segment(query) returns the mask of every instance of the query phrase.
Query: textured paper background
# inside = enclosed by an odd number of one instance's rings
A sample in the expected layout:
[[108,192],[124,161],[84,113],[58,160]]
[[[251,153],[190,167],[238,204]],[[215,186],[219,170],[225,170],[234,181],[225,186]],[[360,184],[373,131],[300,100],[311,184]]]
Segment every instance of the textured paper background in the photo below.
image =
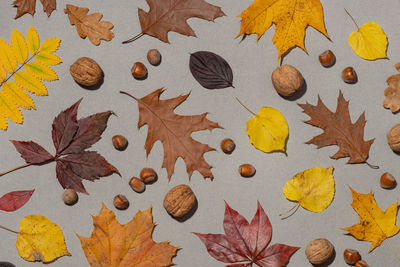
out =
[[[346,0],[322,1],[325,13],[325,22],[331,41],[312,28],[307,29],[305,42],[309,55],[296,48],[284,59],[284,63],[291,64],[301,71],[307,82],[307,92],[295,102],[282,99],[273,89],[270,79],[271,72],[278,66],[276,49],[272,42],[274,29],[267,31],[258,43],[255,36],[250,36],[241,42],[235,38],[240,28],[240,19],[236,17],[253,1],[208,0],[213,4],[221,6],[227,16],[217,19],[214,23],[196,19],[188,20],[199,38],[188,37],[174,33],[169,33],[170,45],[146,35],[128,46],[120,43],[140,32],[137,7],[149,10],[144,0],[94,1],[71,0],[70,4],[89,7],[92,12],[102,12],[105,19],[114,23],[115,38],[96,47],[79,37],[63,12],[66,2],[58,0],[57,10],[47,19],[39,0],[35,17],[28,15],[14,21],[16,9],[11,6],[12,0],[0,2],[0,37],[9,40],[13,27],[25,34],[30,24],[35,26],[42,40],[57,36],[63,40],[58,54],[64,62],[55,68],[61,80],[45,83],[50,93],[47,97],[33,97],[38,111],[24,111],[25,122],[22,126],[11,123],[7,132],[0,132],[0,170],[6,170],[24,163],[8,140],[34,140],[52,152],[51,123],[55,116],[80,98],[84,98],[79,111],[78,117],[112,109],[119,117],[111,117],[103,138],[94,147],[121,171],[122,178],[113,175],[92,183],[84,182],[90,196],[81,195],[78,203],[72,207],[65,206],[61,199],[62,189],[55,176],[55,164],[26,168],[0,178],[0,194],[15,190],[36,188],[33,198],[20,210],[10,213],[0,212],[0,224],[18,230],[20,218],[30,214],[43,214],[62,228],[71,257],[61,257],[50,266],[89,266],[75,232],[89,237],[93,228],[90,214],[97,215],[103,202],[114,210],[119,221],[126,224],[138,211],[153,207],[154,220],[157,224],[153,235],[155,242],[170,240],[173,245],[182,247],[174,261],[179,266],[225,266],[210,257],[202,243],[190,232],[223,233],[224,200],[249,219],[255,214],[257,199],[261,202],[273,225],[272,243],[279,242],[302,247],[291,259],[289,266],[310,266],[304,254],[304,247],[314,238],[325,237],[335,245],[337,257],[331,266],[345,266],[342,256],[344,248],[356,248],[371,266],[398,266],[387,241],[368,255],[370,243],[358,241],[339,229],[358,223],[358,216],[351,207],[351,194],[347,185],[362,193],[374,192],[378,205],[384,209],[399,199],[399,187],[389,192],[380,188],[378,179],[385,170],[399,177],[399,156],[392,152],[386,142],[386,133],[400,118],[382,107],[386,77],[396,73],[393,65],[400,60],[399,0],[378,1]],[[183,161],[179,158],[172,179],[168,182],[166,171],[161,168],[163,153],[161,142],[156,144],[147,160],[143,149],[148,127],[137,130],[138,110],[135,101],[118,93],[124,89],[139,98],[160,87],[167,88],[162,97],[169,98],[191,92],[190,98],[175,110],[180,114],[197,114],[209,111],[209,119],[219,122],[225,129],[193,133],[194,138],[218,149],[205,155],[206,160],[213,165],[214,181],[204,180],[196,171],[189,182]],[[350,101],[350,115],[354,121],[365,109],[366,115],[365,139],[376,138],[370,152],[370,163],[380,165],[380,170],[374,170],[365,165],[346,165],[346,159],[335,161],[328,157],[336,152],[337,147],[318,149],[303,143],[322,131],[301,122],[308,118],[295,103],[316,103],[318,93],[330,109],[335,109],[339,88]],[[316,166],[326,167],[335,166],[336,196],[329,208],[321,213],[312,213],[301,208],[290,218],[282,221],[278,215],[294,205],[285,199],[281,191],[287,180],[300,171]],[[288,157],[281,153],[267,154],[257,150],[249,143],[245,126],[251,115],[236,102],[235,95],[256,112],[263,106],[271,106],[280,110],[288,121],[290,133],[287,149]],[[208,50],[223,56],[233,68],[235,89],[209,91],[203,88],[193,79],[188,67],[189,53],[199,50]],[[370,20],[380,24],[389,37],[388,60],[366,61],[355,55],[347,43],[347,35],[356,28],[344,11],[346,6],[360,25]],[[183,223],[175,221],[167,214],[162,206],[163,197],[170,188],[181,183],[190,184],[200,204],[193,217]],[[104,84],[97,90],[91,91],[79,87],[69,75],[69,66],[80,56],[87,56],[96,60],[104,70],[105,76]],[[1,230],[0,261],[9,261],[18,266],[38,266],[42,263],[28,263],[20,258],[15,247],[16,235]],[[144,81],[135,81],[129,72],[134,61],[146,62],[146,52],[152,48],[159,49],[163,57],[162,65],[155,67],[148,65],[149,77]],[[142,194],[135,193],[128,187],[128,180],[146,166],[154,167],[160,178]],[[331,68],[325,70],[318,62],[318,54],[327,49],[334,50],[338,62]],[[340,78],[341,70],[347,66],[354,66],[360,81],[354,85],[345,84]],[[116,211],[112,204],[112,198],[119,193],[125,194],[132,203],[127,211]],[[258,170],[254,178],[240,178],[236,168],[244,162],[252,163]],[[112,147],[111,136],[121,134],[127,137],[130,143],[126,151],[118,152]],[[232,155],[224,155],[219,148],[219,142],[226,137],[233,138],[238,146]],[[398,235],[389,240],[396,250],[400,252],[400,240]]]

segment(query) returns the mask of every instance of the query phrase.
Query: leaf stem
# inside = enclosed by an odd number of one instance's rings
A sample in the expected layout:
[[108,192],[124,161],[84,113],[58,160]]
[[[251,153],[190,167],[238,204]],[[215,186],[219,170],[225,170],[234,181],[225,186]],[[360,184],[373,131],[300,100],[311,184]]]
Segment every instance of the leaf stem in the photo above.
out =
[[122,44],[126,44],[134,41],[138,39],[144,35],[143,31],[142,33],[139,34],[135,36],[128,40],[122,42]]
[[373,165],[369,163],[366,161],[365,162],[370,168],[375,169],[379,169],[379,166],[375,165]]
[[283,216],[286,215],[292,211],[298,208],[300,205],[298,202],[297,204],[295,204],[292,208],[287,211],[280,214],[279,215],[279,216]]
[[389,239],[386,239],[386,240],[389,244],[391,249],[395,255],[396,259],[400,262],[400,258],[396,251],[394,249]]
[[248,111],[255,116],[257,116],[257,114],[256,114],[252,111],[246,106],[236,97],[235,97],[238,102]]
[[356,26],[359,31],[360,28],[353,17],[352,16],[347,10],[348,9],[344,8],[345,11],[349,16],[352,20]]
[[33,55],[23,63],[14,71],[2,82],[0,83],[0,87],[5,83],[16,73],[24,66],[36,56],[38,52],[37,52]]
[[29,166],[33,164],[32,163],[28,163],[17,167],[4,172],[0,173],[0,177],[4,175],[19,169],[21,169]]
[[8,231],[18,234],[20,233],[4,226],[0,225],[0,229],[1,228]]
[[132,95],[126,92],[122,91],[119,92],[122,94],[124,94],[129,96],[137,101],[138,101],[138,99]]

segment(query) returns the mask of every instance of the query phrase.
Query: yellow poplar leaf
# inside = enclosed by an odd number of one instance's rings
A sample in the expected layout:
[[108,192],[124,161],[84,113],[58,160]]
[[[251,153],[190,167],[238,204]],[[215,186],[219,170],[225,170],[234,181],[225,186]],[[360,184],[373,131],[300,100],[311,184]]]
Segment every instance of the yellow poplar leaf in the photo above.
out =
[[50,65],[56,65],[62,62],[60,58],[57,56],[51,53],[44,51],[38,51],[40,52],[35,55],[35,59],[39,62],[43,64]]
[[61,40],[58,38],[52,38],[45,40],[42,44],[40,48],[40,52],[45,52],[52,53],[58,50]]
[[36,109],[33,101],[31,97],[16,83],[12,81],[8,81],[8,82],[3,84],[2,87],[3,91],[8,95],[12,102],[18,105],[18,106],[28,110],[33,109],[31,108]]
[[49,67],[38,62],[34,61],[32,62],[30,62],[25,65],[25,69],[29,72],[28,73],[32,74],[36,77],[42,80],[51,81],[57,80],[58,78],[57,74]]
[[1,91],[0,92],[0,116],[4,116],[17,123],[22,123],[23,121],[23,117],[20,109],[13,103],[8,95],[3,90]]
[[71,256],[66,247],[64,236],[62,231],[58,225],[52,222],[47,218],[41,215],[30,215],[23,218],[20,222],[19,234],[18,234],[16,246],[19,254],[22,258],[28,261],[41,261],[45,263],[51,262],[58,258],[66,255]]
[[17,61],[22,64],[27,60],[28,56],[28,50],[27,45],[23,36],[18,30],[14,29],[12,33],[10,41],[11,41],[11,46],[14,53]]
[[354,52],[360,57],[367,60],[374,60],[384,58],[386,58],[386,54],[388,42],[387,37],[383,30],[377,23],[373,22],[368,22],[363,25],[357,30],[351,33],[348,38],[348,42]]
[[40,44],[40,42],[38,34],[36,30],[32,25],[28,30],[27,33],[26,39],[29,52],[33,55],[36,53],[39,48]]
[[4,68],[1,62],[0,63],[0,83],[4,81],[7,77],[7,73]]
[[48,92],[45,86],[42,81],[41,81],[26,71],[20,71],[14,74],[14,80],[21,86],[26,90],[37,95],[39,95],[43,96],[48,95]]
[[2,115],[0,110],[0,129],[5,130],[8,128],[8,123],[6,118],[5,117],[3,113]]
[[281,151],[285,152],[286,142],[289,132],[288,125],[285,118],[280,111],[274,108],[270,107],[262,107],[256,115],[250,119],[247,123],[247,133],[249,137],[250,142],[258,149],[264,152],[268,152]]
[[351,205],[358,214],[360,218],[360,223],[347,228],[343,228],[341,229],[347,231],[358,240],[369,241],[371,242],[370,252],[381,244],[386,239],[397,234],[400,230],[400,226],[396,226],[396,219],[398,207],[398,202],[395,203],[388,207],[385,212],[378,206],[372,193],[366,194],[362,194],[355,191],[349,186],[352,193],[353,201]]
[[321,212],[327,208],[331,203],[334,197],[335,191],[335,184],[333,174],[333,167],[326,168],[314,167],[297,174],[284,185],[283,193],[288,200],[297,202],[304,208],[313,212]]
[[0,38],[0,60],[2,63],[5,69],[8,73],[12,73],[17,67],[18,64],[14,53],[10,46],[5,40]]

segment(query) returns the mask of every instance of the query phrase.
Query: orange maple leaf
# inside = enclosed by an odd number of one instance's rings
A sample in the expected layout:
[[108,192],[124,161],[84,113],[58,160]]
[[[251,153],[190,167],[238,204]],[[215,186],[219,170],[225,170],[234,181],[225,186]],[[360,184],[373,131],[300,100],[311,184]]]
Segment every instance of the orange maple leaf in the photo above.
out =
[[152,240],[152,233],[155,225],[152,218],[151,208],[143,212],[138,211],[134,218],[125,225],[121,225],[116,219],[114,213],[103,204],[102,208],[98,216],[93,216],[94,229],[90,238],[84,237],[77,234],[88,261],[92,267],[146,267],[150,266],[157,267],[173,265],[172,259],[176,254],[179,248],[171,245],[167,242],[157,243]]

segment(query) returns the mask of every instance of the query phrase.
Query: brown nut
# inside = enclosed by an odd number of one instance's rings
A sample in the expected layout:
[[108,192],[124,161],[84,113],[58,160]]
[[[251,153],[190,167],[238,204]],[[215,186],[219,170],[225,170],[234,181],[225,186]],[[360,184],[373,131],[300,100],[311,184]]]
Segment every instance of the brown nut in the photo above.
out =
[[366,261],[362,260],[358,261],[355,265],[355,267],[369,267],[369,266]]
[[163,203],[164,207],[168,213],[172,216],[176,218],[180,218],[186,215],[192,210],[196,203],[196,197],[190,187],[184,184],[181,184],[171,189],[166,195]]
[[380,184],[382,188],[386,189],[390,189],[395,187],[397,183],[395,178],[394,177],[391,173],[386,172],[381,176],[380,180]]
[[161,56],[160,52],[156,49],[150,49],[147,54],[147,58],[150,64],[154,66],[158,66],[161,62]]
[[346,249],[343,254],[345,262],[350,265],[353,265],[361,259],[361,257],[358,251],[353,249]]
[[62,197],[62,198],[65,204],[68,205],[74,205],[78,200],[78,196],[75,190],[73,189],[67,189],[63,192]]
[[126,138],[124,136],[120,135],[116,135],[112,137],[112,141],[113,145],[117,150],[121,151],[125,150],[128,144],[128,142]]
[[240,165],[238,170],[240,175],[243,177],[251,177],[255,175],[256,170],[254,166],[250,164],[244,164]]
[[147,78],[148,73],[147,69],[143,63],[139,62],[135,62],[131,70],[132,74],[134,78],[139,80],[143,80]]
[[390,129],[387,134],[387,140],[390,147],[394,152],[400,152],[400,124],[397,124]]
[[231,154],[235,148],[236,146],[233,140],[229,138],[225,138],[227,139],[222,140],[220,145],[223,152],[227,154]]
[[73,63],[70,67],[70,73],[74,80],[79,84],[83,86],[92,86],[96,85],[100,82],[103,77],[103,72],[101,68],[97,63],[96,61],[90,58],[86,57],[81,57]]
[[142,181],[146,184],[150,184],[155,182],[157,179],[157,173],[153,170],[155,169],[149,168],[143,168],[140,173],[140,177]]
[[290,96],[294,94],[294,93],[302,88],[304,84],[304,79],[301,73],[297,69],[290,65],[285,64],[279,67],[274,70],[271,77],[273,85],[275,89],[280,95],[285,96]]
[[130,187],[136,192],[139,193],[141,193],[145,191],[146,187],[143,181],[140,179],[136,177],[132,177],[129,182]]
[[323,238],[319,238],[312,241],[307,245],[305,252],[307,259],[313,264],[321,264],[327,261],[332,255],[334,251],[334,247],[333,246],[328,240]]
[[127,198],[123,195],[121,194],[119,194],[115,196],[113,202],[114,206],[118,209],[123,210],[127,209],[129,206],[129,202]]
[[346,67],[342,72],[342,77],[343,81],[347,83],[352,84],[356,83],[358,80],[357,74],[356,74],[355,70],[351,67]]
[[326,50],[321,54],[319,56],[319,60],[322,66],[327,68],[333,66],[335,64],[336,60],[334,53],[330,50]]

